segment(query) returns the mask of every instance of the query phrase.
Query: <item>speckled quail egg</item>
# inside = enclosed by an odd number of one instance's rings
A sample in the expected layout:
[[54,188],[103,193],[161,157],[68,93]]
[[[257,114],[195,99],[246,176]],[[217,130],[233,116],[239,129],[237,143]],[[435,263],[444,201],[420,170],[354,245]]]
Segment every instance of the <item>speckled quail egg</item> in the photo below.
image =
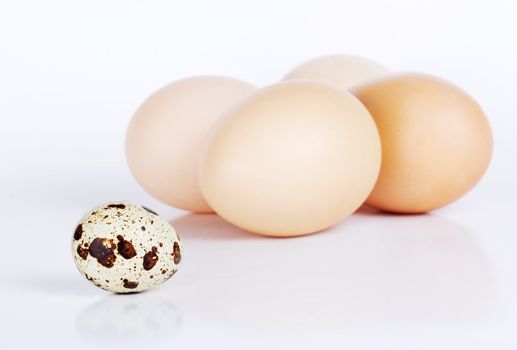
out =
[[72,242],[73,256],[78,269],[87,279],[98,287],[116,293],[129,293],[147,290],[162,283],[175,274],[181,261],[182,249],[179,237],[172,226],[155,212],[145,207],[125,202],[117,202],[103,205],[93,209],[82,218],[75,230]]

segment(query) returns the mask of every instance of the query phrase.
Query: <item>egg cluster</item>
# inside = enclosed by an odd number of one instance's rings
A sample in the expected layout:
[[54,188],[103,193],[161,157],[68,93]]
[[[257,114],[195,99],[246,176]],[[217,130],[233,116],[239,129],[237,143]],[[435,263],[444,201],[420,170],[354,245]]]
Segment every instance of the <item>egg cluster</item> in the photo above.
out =
[[148,98],[135,113],[127,131],[126,154],[130,169],[141,186],[158,199],[173,206],[195,212],[215,212],[233,224],[254,233],[273,236],[293,236],[313,233],[332,226],[355,211],[361,204],[396,213],[419,213],[434,210],[454,201],[467,192],[479,181],[489,164],[492,151],[492,138],[489,124],[481,108],[470,96],[449,82],[429,75],[410,73],[393,73],[377,63],[358,57],[338,55],[314,59],[295,68],[281,82],[262,88],[234,79],[210,76],[188,78],[163,87]]

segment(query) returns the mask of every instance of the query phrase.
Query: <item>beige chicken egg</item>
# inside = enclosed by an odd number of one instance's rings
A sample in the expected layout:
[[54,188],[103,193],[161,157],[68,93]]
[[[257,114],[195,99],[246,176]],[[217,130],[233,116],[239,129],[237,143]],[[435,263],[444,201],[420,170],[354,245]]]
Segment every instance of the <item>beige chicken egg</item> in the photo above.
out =
[[250,84],[232,78],[209,76],[199,76],[178,81],[164,87],[153,94],[139,107],[132,119],[128,128],[126,140],[126,154],[129,167],[137,181],[145,190],[158,199],[172,206],[195,212],[212,212],[202,195],[197,185],[197,164],[200,154],[202,142],[211,127],[224,111],[256,88]]
[[284,78],[284,80],[308,80],[326,83],[341,89],[347,90],[356,85],[385,75],[389,72],[388,69],[373,61],[362,57],[350,55],[330,55],[317,58],[304,63],[291,70]]
[[483,111],[477,103],[462,90],[448,82],[431,76],[420,74],[399,74],[394,76],[357,87],[353,91],[370,112],[376,122],[381,139],[383,156],[379,178],[372,193],[366,202],[370,206],[388,211],[403,213],[418,213],[430,211],[444,206],[454,201],[470,190],[480,179],[488,167],[492,151],[492,138],[491,129]]
[[380,141],[374,122],[365,107],[351,94],[324,84],[311,82],[284,82],[267,87],[252,94],[225,114],[212,131],[200,161],[199,176],[200,187],[207,201],[216,212],[228,221],[241,228],[259,234],[273,236],[294,236],[312,233],[330,227],[349,215],[361,205],[372,189],[379,171],[381,155]]

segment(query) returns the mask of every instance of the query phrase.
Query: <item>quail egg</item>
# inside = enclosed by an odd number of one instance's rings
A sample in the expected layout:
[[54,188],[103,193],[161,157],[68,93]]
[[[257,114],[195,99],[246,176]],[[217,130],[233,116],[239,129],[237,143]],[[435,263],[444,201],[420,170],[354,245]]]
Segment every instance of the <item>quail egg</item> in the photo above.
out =
[[182,249],[179,237],[172,226],[155,212],[143,206],[124,202],[116,202],[103,205],[91,210],[81,219],[74,232],[72,241],[73,257],[79,271],[92,283],[105,290],[117,293],[129,293],[147,290],[164,282],[175,274],[181,261]]

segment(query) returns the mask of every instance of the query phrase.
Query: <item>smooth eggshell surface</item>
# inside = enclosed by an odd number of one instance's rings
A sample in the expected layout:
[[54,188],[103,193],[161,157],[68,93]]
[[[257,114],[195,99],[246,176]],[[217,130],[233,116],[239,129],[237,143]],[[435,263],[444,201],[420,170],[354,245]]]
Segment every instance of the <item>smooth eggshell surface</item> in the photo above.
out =
[[80,272],[92,283],[98,287],[116,293],[128,293],[146,290],[164,282],[175,274],[181,261],[182,249],[179,238],[172,226],[150,209],[137,205],[125,202],[103,204],[87,213],[80,221],[75,230],[72,242],[72,251],[75,263]]
[[374,79],[384,76],[389,72],[388,69],[375,62],[365,58],[349,55],[331,55],[314,59],[304,63],[296,67],[285,76],[283,80],[310,80],[329,84],[340,89],[347,90],[356,85]]
[[363,103],[373,116],[380,133],[383,155],[381,170],[377,184],[366,203],[371,206],[388,211],[403,213],[420,213],[439,208],[457,199],[471,189],[480,179],[489,165],[492,151],[492,138],[490,126],[480,106],[467,94],[449,82],[430,76],[419,74],[401,74],[357,87],[353,92]]
[[195,212],[212,212],[202,195],[197,184],[197,166],[203,141],[211,127],[224,111],[256,88],[251,85],[235,79],[221,77],[203,76],[185,79],[168,85],[151,95],[139,108],[132,119],[127,132],[126,145],[126,155],[129,166],[138,183],[154,197],[172,206]]
[[225,219],[243,229],[260,234],[274,236],[293,236],[311,233],[330,227],[351,213],[362,204],[372,189],[379,171],[381,155],[380,141],[374,122],[365,107],[352,94],[323,84],[310,82],[284,82],[260,90],[250,96],[226,114],[213,130],[207,142],[206,150],[201,159],[199,178],[202,191],[212,208]]

